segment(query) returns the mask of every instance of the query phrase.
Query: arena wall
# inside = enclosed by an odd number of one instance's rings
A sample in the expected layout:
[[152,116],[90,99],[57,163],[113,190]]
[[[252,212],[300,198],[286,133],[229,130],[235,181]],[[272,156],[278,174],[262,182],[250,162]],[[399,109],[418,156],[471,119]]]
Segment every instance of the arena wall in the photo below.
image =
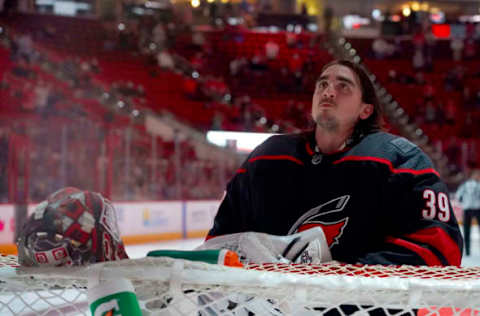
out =
[[[186,238],[196,238],[205,236],[208,230],[213,225],[213,219],[218,207],[220,201],[214,200],[203,200],[199,201],[149,201],[127,202],[117,202],[113,203],[117,212],[117,218],[122,237],[125,244],[131,244],[153,242]],[[17,250],[14,243],[15,228],[14,209],[14,204],[0,204],[0,253],[5,254],[16,254]],[[28,204],[28,215],[32,214],[37,204]]]

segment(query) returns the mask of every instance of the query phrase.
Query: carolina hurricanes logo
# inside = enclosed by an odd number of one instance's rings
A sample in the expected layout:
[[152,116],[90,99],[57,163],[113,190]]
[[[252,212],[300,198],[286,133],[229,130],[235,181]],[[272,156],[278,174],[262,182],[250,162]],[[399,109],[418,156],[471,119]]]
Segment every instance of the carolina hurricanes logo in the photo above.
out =
[[343,234],[343,232],[348,223],[348,217],[346,217],[336,221],[325,221],[326,215],[334,213],[340,212],[345,208],[351,195],[346,195],[339,197],[311,209],[301,216],[290,229],[288,234],[292,234],[306,230],[311,228],[320,226],[323,229],[329,248],[339,243],[339,239]]

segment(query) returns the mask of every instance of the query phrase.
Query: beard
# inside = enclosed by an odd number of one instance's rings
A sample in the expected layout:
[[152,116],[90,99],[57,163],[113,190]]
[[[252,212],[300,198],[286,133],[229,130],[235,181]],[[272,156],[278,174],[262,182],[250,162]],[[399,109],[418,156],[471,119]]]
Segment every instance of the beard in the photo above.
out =
[[316,117],[314,117],[314,122],[315,120],[316,125],[328,132],[335,132],[339,130],[339,122],[336,117],[330,114],[325,112],[318,113]]

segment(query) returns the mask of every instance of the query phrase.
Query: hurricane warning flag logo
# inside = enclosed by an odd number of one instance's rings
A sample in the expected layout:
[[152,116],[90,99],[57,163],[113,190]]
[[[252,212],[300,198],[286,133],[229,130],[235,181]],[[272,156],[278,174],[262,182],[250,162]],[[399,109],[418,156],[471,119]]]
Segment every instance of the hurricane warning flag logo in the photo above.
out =
[[339,242],[339,239],[342,235],[344,230],[348,223],[348,217],[346,217],[336,221],[328,221],[327,219],[329,214],[340,212],[344,209],[350,199],[350,195],[346,195],[336,198],[313,208],[308,211],[299,218],[291,228],[287,234],[294,234],[315,227],[320,227],[323,229],[328,245],[330,248]]

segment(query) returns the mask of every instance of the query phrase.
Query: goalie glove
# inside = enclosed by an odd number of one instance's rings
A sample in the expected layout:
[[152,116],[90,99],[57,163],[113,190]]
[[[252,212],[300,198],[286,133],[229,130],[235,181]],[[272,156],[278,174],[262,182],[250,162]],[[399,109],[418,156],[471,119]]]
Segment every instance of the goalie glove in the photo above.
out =
[[332,260],[331,255],[323,230],[319,227],[315,227],[292,235],[282,236],[270,235],[265,233],[251,232],[240,233],[218,236],[207,241],[196,249],[228,249],[236,252],[239,256],[242,263],[302,263],[315,264]]

